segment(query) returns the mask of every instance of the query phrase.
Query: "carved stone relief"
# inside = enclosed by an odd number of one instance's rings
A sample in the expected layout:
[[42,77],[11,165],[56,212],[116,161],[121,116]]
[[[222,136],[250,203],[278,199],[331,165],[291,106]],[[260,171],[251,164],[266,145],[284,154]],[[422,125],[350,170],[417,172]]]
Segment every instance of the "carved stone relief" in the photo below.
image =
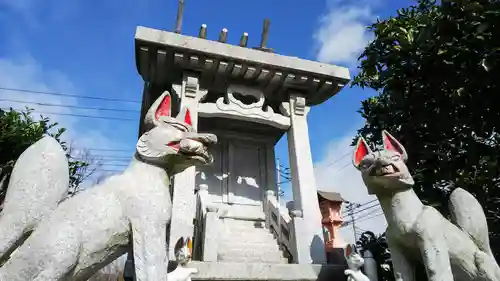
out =
[[225,97],[220,97],[213,103],[203,103],[199,104],[198,108],[200,116],[215,117],[224,117],[249,121],[266,124],[285,130],[290,127],[290,120],[288,116],[275,112],[270,106],[266,105],[266,101],[264,93],[258,89],[241,85],[233,85],[228,86]]
[[[304,97],[300,96],[291,96],[294,101],[294,106],[293,111],[295,115],[302,116],[306,115],[309,113],[310,107],[306,105],[306,101]],[[279,107],[280,112],[285,116],[289,117],[291,116],[291,112],[290,103],[288,102],[282,102]]]
[[183,84],[184,82],[185,92],[185,96],[189,98],[196,98],[198,90],[199,83],[198,82],[198,78],[194,76],[188,75],[184,78]]

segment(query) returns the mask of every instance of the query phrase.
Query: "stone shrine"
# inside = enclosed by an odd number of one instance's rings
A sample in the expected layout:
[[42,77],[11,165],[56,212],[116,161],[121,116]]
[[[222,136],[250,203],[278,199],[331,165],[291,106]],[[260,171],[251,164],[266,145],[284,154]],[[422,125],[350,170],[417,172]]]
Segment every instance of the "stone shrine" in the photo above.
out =
[[[247,48],[248,33],[244,33],[238,45],[227,44],[228,30],[223,28],[217,41],[207,40],[207,25],[202,25],[198,36],[194,37],[180,34],[180,22],[175,33],[138,26],[135,36],[136,60],[137,69],[144,81],[141,121],[152,103],[165,91],[171,91],[174,102],[190,108],[192,125],[200,132],[216,133],[219,141],[213,149],[214,164],[204,167],[191,167],[173,177],[172,186],[172,220],[168,239],[170,259],[173,259],[173,247],[181,237],[193,237],[193,259],[188,266],[198,269],[198,274],[191,277],[196,280],[315,280],[329,272],[343,277],[343,267],[326,265],[325,248],[309,141],[307,119],[310,107],[320,104],[338,93],[351,78],[347,68],[276,54],[266,46],[269,22],[265,22],[260,48]],[[280,206],[277,199],[277,184],[274,145],[287,132],[294,205],[290,210]],[[145,131],[141,124],[139,135]]]

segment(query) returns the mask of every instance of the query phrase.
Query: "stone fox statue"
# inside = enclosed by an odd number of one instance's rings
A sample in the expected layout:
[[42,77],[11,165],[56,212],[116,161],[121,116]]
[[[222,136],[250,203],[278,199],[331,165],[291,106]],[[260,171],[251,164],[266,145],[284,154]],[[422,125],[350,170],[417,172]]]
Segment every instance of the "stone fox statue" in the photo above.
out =
[[53,138],[49,137],[45,137],[32,145],[21,154],[15,165],[11,175],[4,203],[4,207],[0,215],[0,264],[4,261],[19,244],[21,244],[46,216],[51,214],[61,200],[67,195],[69,184],[69,170],[66,157],[65,152],[57,141]]
[[449,202],[452,217],[451,222],[443,217],[435,208],[425,205],[421,202],[412,188],[414,181],[405,163],[408,157],[405,148],[392,136],[388,132],[382,131],[384,150],[372,152],[364,139],[360,137],[354,150],[353,161],[354,166],[361,171],[362,177],[369,193],[377,196],[388,223],[387,234],[388,242],[391,252],[395,275],[405,281],[414,281],[417,267],[423,265],[429,281],[450,281],[454,280],[465,281],[500,281],[500,269],[492,254],[489,243],[487,223],[484,212],[476,199],[468,192],[460,188],[455,189],[451,194]]
[[[176,118],[171,116],[171,98],[168,92],[164,92],[148,111],[145,122],[149,130],[141,136],[136,146],[136,152],[129,166],[122,174],[111,177],[101,184],[86,190],[60,203],[57,208],[42,220],[28,238],[11,256],[0,269],[0,281],[23,281],[32,280],[39,281],[86,280],[101,268],[126,252],[130,241],[133,248],[136,276],[137,281],[167,281],[167,261],[166,229],[171,217],[171,199],[169,193],[169,177],[176,173],[196,164],[210,164],[213,159],[207,148],[218,140],[213,134],[197,134],[191,126],[190,111],[184,108]],[[56,178],[61,175],[52,174],[51,177]],[[40,188],[50,188],[50,186],[40,186]],[[56,169],[54,173],[63,172]],[[51,163],[56,166],[61,163]]]

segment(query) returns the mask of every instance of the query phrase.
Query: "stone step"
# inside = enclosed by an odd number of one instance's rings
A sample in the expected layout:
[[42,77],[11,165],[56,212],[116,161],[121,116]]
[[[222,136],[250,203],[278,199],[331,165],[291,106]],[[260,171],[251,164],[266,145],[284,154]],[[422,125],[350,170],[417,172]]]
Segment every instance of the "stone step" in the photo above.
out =
[[269,236],[274,237],[271,232],[267,229],[253,229],[233,228],[222,228],[221,234],[223,235],[234,236],[240,236],[245,235],[243,236],[260,235]]
[[198,273],[192,276],[192,281],[240,281],[244,280],[255,281],[326,281],[345,280],[344,270],[345,266],[331,265],[301,264],[280,264],[258,263],[217,262],[205,262],[191,261],[186,267],[198,269]]
[[265,226],[265,221],[263,220],[248,220],[238,219],[224,218],[223,221],[223,223],[227,225],[238,226],[251,226],[255,227],[264,228]]
[[265,230],[265,231],[269,232],[269,229],[264,227],[257,227],[250,225],[239,225],[223,224],[222,227],[224,229],[238,230],[245,231],[258,231]]
[[249,249],[227,249],[223,251],[219,251],[218,256],[218,261],[244,262],[248,262],[252,263],[254,262],[269,263],[275,263],[279,264],[288,263],[288,260],[284,257],[282,252],[278,250],[271,250]]
[[219,246],[220,251],[223,251],[227,249],[243,250],[246,249],[255,249],[260,251],[269,250],[280,251],[280,249],[276,241],[267,241],[255,243],[243,243],[239,241],[233,241],[235,242],[230,242],[220,243]]
[[274,242],[272,243],[277,243],[272,234],[267,232],[257,232],[249,234],[250,233],[232,232],[226,232],[220,236],[220,243],[269,243]]
[[266,229],[264,222],[251,221],[233,220],[224,220],[223,224],[221,225],[225,228],[236,229],[254,229],[258,230],[262,229]]

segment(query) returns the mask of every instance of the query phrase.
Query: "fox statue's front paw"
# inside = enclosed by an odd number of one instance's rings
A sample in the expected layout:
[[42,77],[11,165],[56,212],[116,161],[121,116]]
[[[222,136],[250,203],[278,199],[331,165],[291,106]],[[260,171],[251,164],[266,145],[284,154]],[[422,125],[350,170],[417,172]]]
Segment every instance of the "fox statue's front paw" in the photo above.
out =
[[197,274],[198,272],[199,271],[195,268],[189,268],[189,272],[190,276],[192,274]]
[[345,275],[347,276],[351,276],[353,273],[353,271],[349,269],[346,269],[344,272]]

